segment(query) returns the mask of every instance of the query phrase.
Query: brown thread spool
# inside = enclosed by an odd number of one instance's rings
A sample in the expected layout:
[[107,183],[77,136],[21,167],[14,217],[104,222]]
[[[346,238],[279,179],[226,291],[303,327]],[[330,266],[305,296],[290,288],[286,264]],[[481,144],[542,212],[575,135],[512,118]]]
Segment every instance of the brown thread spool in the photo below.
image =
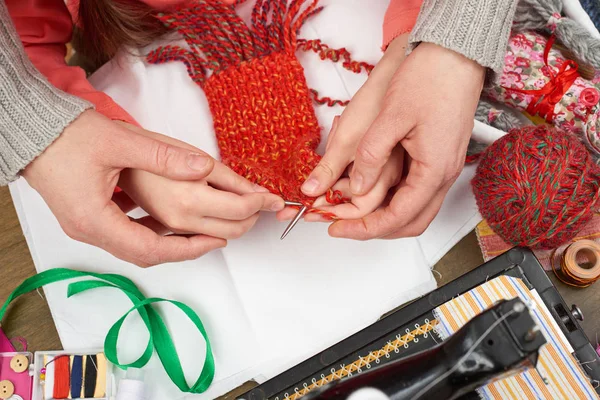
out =
[[[553,272],[560,281],[570,286],[578,287],[582,288],[590,286],[600,278],[600,244],[586,239],[577,241],[569,245],[560,258],[560,269],[556,269],[555,257],[556,249],[551,255],[550,259]],[[588,263],[581,265],[577,262],[578,255],[588,260]]]

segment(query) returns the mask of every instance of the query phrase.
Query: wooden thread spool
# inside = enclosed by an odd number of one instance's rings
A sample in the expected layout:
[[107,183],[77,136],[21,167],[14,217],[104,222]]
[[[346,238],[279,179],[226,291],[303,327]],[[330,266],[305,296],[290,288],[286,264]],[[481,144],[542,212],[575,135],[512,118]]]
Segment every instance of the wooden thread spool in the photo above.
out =
[[[600,278],[600,244],[588,239],[577,241],[569,245],[560,258],[560,269],[556,268],[555,253],[554,251],[550,258],[552,270],[558,279],[567,285],[582,288],[590,286]],[[583,263],[578,262],[578,259],[588,261]]]

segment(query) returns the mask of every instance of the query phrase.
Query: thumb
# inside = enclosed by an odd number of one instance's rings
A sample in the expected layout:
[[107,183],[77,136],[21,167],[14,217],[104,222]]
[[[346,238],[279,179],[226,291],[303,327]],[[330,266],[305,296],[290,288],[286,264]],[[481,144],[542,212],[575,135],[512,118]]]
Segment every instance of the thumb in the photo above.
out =
[[316,197],[322,195],[331,187],[332,187],[344,172],[350,162],[353,150],[341,140],[335,140],[338,125],[339,117],[335,116],[328,139],[326,151],[323,157],[304,183],[301,189],[304,194],[309,196]]
[[363,195],[367,193],[374,187],[382,172],[385,165],[389,159],[393,150],[401,139],[403,139],[405,135],[404,127],[399,127],[398,120],[391,115],[382,112],[371,125],[361,140],[357,148],[354,163],[350,177],[350,190],[355,195]]
[[118,151],[114,152],[113,166],[124,168],[131,168],[143,170],[167,178],[179,180],[193,180],[202,179],[208,176],[214,168],[215,162],[211,156],[199,150],[190,150],[163,142],[129,130],[120,136]]

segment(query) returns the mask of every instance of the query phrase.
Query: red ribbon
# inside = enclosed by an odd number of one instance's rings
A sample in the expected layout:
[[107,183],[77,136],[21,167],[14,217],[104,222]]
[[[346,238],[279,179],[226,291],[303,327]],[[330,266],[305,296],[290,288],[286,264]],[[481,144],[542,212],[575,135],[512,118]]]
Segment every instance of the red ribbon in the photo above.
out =
[[538,90],[527,90],[512,88],[505,88],[505,89],[534,96],[526,111],[531,115],[538,115],[544,118],[547,122],[552,122],[555,107],[574,82],[580,76],[578,73],[578,64],[574,61],[568,60],[563,63],[555,75],[552,68],[548,63],[548,58],[549,52],[556,38],[553,34],[548,40],[544,53],[544,64],[548,67],[551,76],[549,82],[542,88]]

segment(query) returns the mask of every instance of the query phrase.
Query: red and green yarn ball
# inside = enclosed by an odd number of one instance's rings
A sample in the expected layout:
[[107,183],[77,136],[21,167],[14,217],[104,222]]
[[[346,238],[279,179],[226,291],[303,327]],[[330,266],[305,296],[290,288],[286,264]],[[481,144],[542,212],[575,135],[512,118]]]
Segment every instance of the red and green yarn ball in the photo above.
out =
[[592,217],[597,207],[600,187],[600,169],[594,162],[583,144],[573,135],[545,126],[539,126],[513,130],[490,146],[482,157],[472,184],[479,210],[492,229],[506,242],[518,246],[546,249],[555,248],[571,240]]

